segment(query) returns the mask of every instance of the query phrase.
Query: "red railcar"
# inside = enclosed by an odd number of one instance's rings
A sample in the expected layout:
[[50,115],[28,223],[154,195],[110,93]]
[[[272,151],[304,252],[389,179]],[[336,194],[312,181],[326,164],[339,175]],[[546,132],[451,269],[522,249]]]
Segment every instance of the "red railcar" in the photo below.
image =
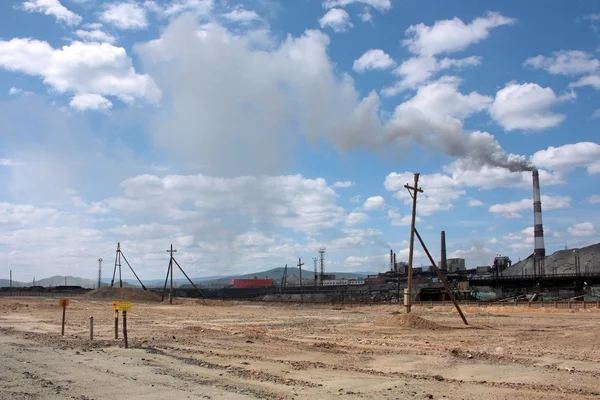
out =
[[258,279],[231,279],[229,283],[234,288],[264,288],[273,286],[273,279],[264,278]]

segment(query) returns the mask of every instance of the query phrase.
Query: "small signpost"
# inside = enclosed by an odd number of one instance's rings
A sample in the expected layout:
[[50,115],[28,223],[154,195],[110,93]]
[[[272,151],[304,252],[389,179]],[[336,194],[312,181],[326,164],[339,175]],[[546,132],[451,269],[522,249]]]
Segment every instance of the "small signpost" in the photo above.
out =
[[118,339],[118,329],[119,309],[119,303],[118,301],[114,301],[113,300],[112,305],[114,312],[115,326],[114,324],[115,330],[115,339]]
[[131,302],[119,302],[119,310],[122,311],[123,315],[123,329],[124,345],[126,349],[128,348],[127,331],[127,311],[131,311]]
[[62,318],[61,331],[61,335],[64,336],[65,325],[66,311],[66,307],[70,305],[70,299],[66,298],[60,298],[59,301],[59,306],[62,307]]

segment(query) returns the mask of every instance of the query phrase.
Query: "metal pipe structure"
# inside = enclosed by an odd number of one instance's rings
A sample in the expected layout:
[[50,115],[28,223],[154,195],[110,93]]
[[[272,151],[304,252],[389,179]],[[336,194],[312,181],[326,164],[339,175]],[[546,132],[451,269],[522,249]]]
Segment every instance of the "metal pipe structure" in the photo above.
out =
[[545,275],[545,250],[543,228],[542,215],[541,198],[539,180],[539,174],[537,170],[532,170],[533,184],[533,199],[534,221],[534,239],[535,243],[534,250],[534,269],[533,274],[542,276]]
[[447,271],[447,255],[446,248],[445,231],[441,231],[441,252],[440,269],[445,272]]

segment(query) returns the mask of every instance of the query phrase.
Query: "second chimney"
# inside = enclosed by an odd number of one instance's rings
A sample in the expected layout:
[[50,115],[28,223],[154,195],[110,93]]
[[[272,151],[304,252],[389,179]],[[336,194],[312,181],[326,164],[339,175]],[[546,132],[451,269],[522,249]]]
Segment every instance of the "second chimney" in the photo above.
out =
[[447,270],[447,261],[446,246],[445,235],[445,231],[441,231],[441,257],[440,268],[443,272]]

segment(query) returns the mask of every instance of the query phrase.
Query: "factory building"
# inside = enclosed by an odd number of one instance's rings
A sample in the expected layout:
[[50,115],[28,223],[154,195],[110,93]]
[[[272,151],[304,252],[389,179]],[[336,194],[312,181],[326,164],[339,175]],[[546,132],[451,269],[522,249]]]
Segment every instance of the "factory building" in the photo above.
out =
[[448,258],[447,261],[447,270],[450,272],[454,272],[466,270],[465,258]]

